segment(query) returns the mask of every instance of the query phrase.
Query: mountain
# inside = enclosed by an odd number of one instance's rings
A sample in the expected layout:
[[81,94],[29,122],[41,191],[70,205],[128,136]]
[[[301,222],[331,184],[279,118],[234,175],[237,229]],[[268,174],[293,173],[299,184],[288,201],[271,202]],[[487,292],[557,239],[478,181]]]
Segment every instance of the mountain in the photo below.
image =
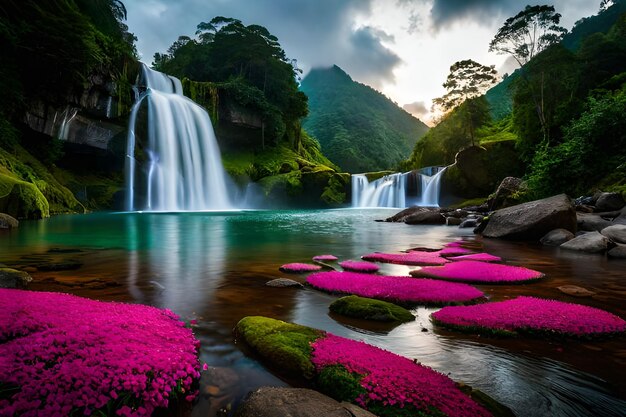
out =
[[409,155],[416,141],[427,132],[428,127],[382,94],[371,88],[355,81],[338,66],[328,68],[314,69],[303,79],[300,89],[309,97],[309,115],[302,126],[321,143],[323,154],[344,170],[350,172],[361,172],[393,169]]

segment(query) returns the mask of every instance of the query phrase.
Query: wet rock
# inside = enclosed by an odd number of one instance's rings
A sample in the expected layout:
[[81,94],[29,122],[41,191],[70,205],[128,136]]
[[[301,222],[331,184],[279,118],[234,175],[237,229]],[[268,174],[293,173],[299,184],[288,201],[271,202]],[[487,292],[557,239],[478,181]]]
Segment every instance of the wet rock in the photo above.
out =
[[457,226],[461,224],[462,223],[462,219],[461,218],[453,217],[447,217],[446,220],[446,225],[451,226]]
[[540,240],[541,243],[546,246],[559,246],[575,237],[573,233],[567,230],[563,229],[556,229],[549,232],[543,237]]
[[496,211],[489,216],[489,221],[483,233],[485,237],[509,239],[514,240],[538,240],[548,232],[558,228],[562,228],[574,232],[576,228],[576,213],[569,197],[564,194],[563,194],[502,209]]
[[583,205],[576,205],[575,208],[577,212],[588,213],[592,213],[594,212],[594,208],[593,206]]
[[612,225],[602,229],[601,234],[605,236],[615,243],[619,243],[626,244],[626,225],[618,224],[616,225]]
[[606,251],[609,243],[609,239],[598,232],[594,231],[578,236],[571,240],[561,245],[560,248],[569,250],[586,252],[591,253],[601,253]]
[[626,244],[616,244],[616,246],[610,250],[609,250],[607,254],[609,257],[621,259],[626,259]]
[[612,225],[612,222],[594,214],[587,214],[577,213],[577,218],[578,230],[585,231],[600,231],[608,226]]
[[19,221],[13,217],[9,215],[4,213],[0,213],[0,229],[6,229],[17,228],[19,225]]
[[314,390],[299,388],[262,387],[252,392],[236,410],[234,416],[239,417],[352,417],[376,417],[367,411],[351,405],[349,409],[343,404]]
[[626,206],[626,203],[622,197],[621,194],[612,192],[614,193],[601,193],[598,197],[595,204],[596,210],[600,212],[604,211],[608,211],[619,210]]
[[585,288],[573,285],[565,285],[557,287],[557,289],[566,294],[571,296],[580,297],[590,297],[596,294],[595,292],[587,290]]
[[479,224],[478,219],[475,219],[469,218],[465,220],[459,225],[459,228],[476,228],[478,225]]
[[393,216],[390,217],[384,220],[387,222],[404,222],[406,218],[412,215],[420,213],[428,212],[432,212],[434,211],[438,212],[440,210],[427,207],[412,206],[401,211]]
[[0,270],[0,288],[4,288],[21,289],[26,288],[31,281],[32,283],[32,278],[27,272],[16,270],[15,269],[2,267]]
[[573,201],[576,207],[584,205],[588,206],[592,206],[595,204],[596,200],[593,196],[582,196],[577,198]]
[[489,207],[493,210],[508,207],[516,202],[515,197],[516,194],[526,187],[524,182],[521,178],[513,177],[505,177],[499,185],[494,195],[494,197],[488,200]]
[[446,220],[438,210],[431,210],[427,211],[419,212],[407,216],[404,220],[404,223],[411,225],[424,224],[445,224]]
[[267,282],[265,285],[271,287],[285,288],[288,287],[296,287],[300,288],[304,286],[303,285],[297,281],[285,278],[279,278]]

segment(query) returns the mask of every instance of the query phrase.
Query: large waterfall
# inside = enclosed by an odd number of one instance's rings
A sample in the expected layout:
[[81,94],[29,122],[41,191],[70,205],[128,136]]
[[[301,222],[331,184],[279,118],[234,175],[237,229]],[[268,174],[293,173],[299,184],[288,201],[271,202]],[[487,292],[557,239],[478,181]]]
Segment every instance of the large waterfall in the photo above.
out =
[[[142,63],[142,73],[138,84],[140,89],[145,89],[139,96],[131,111],[127,144],[126,167],[126,203],[128,211],[141,210],[155,211],[208,210],[219,210],[231,208],[225,180],[226,176],[221,160],[220,152],[209,116],[205,110],[183,95],[181,82],[176,78],[150,69]],[[145,122],[147,132],[140,148],[137,134]]]
[[390,207],[403,208],[411,205],[439,207],[440,181],[445,168],[435,167],[431,167],[416,172],[398,173],[387,175],[370,183],[365,174],[352,174],[352,207]]

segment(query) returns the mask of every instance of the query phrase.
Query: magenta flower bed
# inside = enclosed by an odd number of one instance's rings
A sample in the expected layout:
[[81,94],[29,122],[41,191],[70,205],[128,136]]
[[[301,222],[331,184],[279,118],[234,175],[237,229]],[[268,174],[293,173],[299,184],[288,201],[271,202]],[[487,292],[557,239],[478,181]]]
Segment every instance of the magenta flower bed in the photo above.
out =
[[544,334],[560,334],[577,337],[618,333],[626,331],[626,321],[606,311],[582,305],[530,297],[518,297],[510,300],[465,307],[446,307],[430,315],[436,323],[461,329],[482,331],[491,330],[506,332],[538,332]]
[[413,276],[464,282],[481,283],[518,283],[536,280],[542,278],[544,274],[534,270],[522,267],[488,263],[476,261],[460,261],[456,262],[452,262],[440,267],[426,267],[409,272]]
[[331,261],[335,261],[339,258],[331,254],[324,254],[322,255],[317,255],[312,258],[313,261],[319,261],[324,262]]
[[317,265],[302,263],[290,263],[280,266],[279,270],[286,273],[304,273],[318,271],[322,269],[321,266]]
[[406,265],[420,266],[431,265],[442,265],[448,263],[448,260],[440,256],[439,251],[432,252],[418,251],[411,251],[407,253],[373,253],[362,256],[363,260],[370,261]]
[[437,252],[442,256],[448,257],[451,256],[456,256],[470,254],[474,253],[472,250],[468,249],[458,246],[448,246]]
[[472,254],[457,256],[447,258],[453,261],[462,261],[466,260],[470,261],[489,262],[500,262],[503,260],[500,257],[486,253],[476,253]]
[[332,293],[354,294],[359,296],[378,299],[406,305],[425,304],[434,304],[438,305],[456,303],[471,302],[480,298],[485,294],[470,285],[455,283],[450,283],[434,280],[423,279],[417,280],[412,278],[375,275],[362,273],[330,271],[315,273],[306,278],[307,283],[315,288]]
[[342,338],[328,333],[326,336],[318,339],[312,344],[312,361],[319,373],[326,366],[341,365],[349,371],[361,375],[360,385],[367,391],[356,398],[356,402],[366,408],[377,402],[385,406],[396,406],[401,408],[412,406],[430,414],[433,407],[451,417],[472,416],[487,416],[491,414],[460,391],[451,379],[427,367],[419,365],[408,359],[365,343]]
[[118,416],[150,416],[157,408],[167,408],[170,400],[175,397],[191,402],[197,393],[192,391],[192,385],[200,377],[198,355],[199,343],[173,312],[147,306],[95,301],[66,294],[0,289],[0,384],[19,388],[12,396],[0,400],[0,416],[66,416],[73,412],[77,415],[90,415],[96,410],[112,406]]
[[379,266],[373,263],[364,261],[360,261],[346,260],[348,261],[343,261],[338,264],[345,270],[350,271],[356,272],[373,273],[379,271]]

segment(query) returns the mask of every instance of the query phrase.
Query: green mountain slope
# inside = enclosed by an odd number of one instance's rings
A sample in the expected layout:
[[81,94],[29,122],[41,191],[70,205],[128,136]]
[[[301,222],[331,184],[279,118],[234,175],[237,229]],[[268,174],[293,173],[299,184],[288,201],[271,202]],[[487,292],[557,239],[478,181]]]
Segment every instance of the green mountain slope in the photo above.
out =
[[304,129],[318,139],[326,156],[344,170],[350,172],[358,172],[375,171],[393,168],[409,155],[415,143],[429,129],[426,125],[402,109],[382,94],[369,87],[354,81],[340,67],[334,66],[330,68],[314,69],[302,80],[301,89],[309,98],[309,115],[304,122]]

